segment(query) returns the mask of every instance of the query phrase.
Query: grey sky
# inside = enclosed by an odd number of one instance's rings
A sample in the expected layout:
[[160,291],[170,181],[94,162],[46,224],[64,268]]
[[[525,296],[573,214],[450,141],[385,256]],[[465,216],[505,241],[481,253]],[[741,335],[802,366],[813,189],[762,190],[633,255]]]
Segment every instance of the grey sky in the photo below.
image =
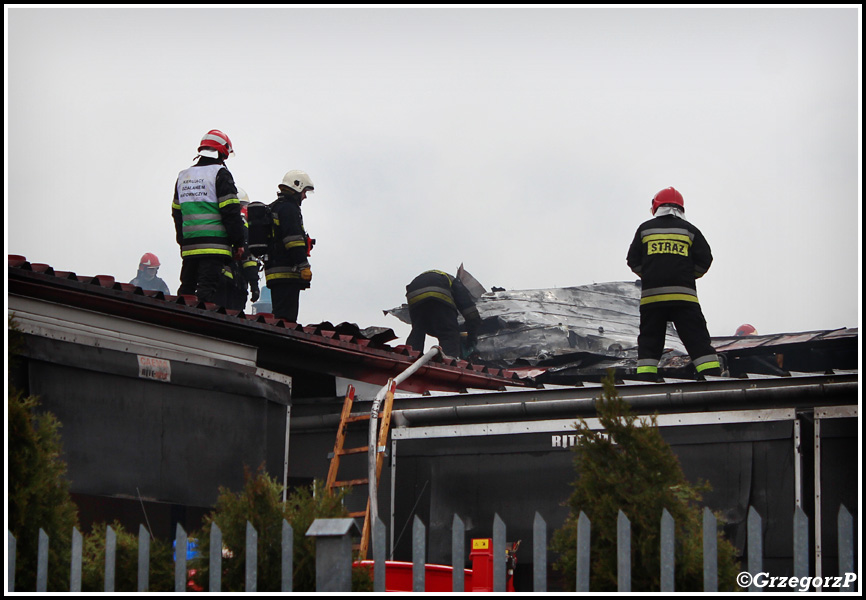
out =
[[229,134],[237,152],[226,165],[252,199],[271,202],[284,172],[298,168],[308,171],[317,188],[303,205],[306,229],[318,242],[312,254],[313,287],[302,294],[299,321],[390,326],[403,338],[409,329],[381,311],[402,303],[407,281],[429,267],[454,272],[460,263],[488,288],[529,289],[635,279],[624,262],[628,246],[656,191],[674,185],[685,197],[687,216],[708,238],[716,261],[697,287],[712,335],[730,335],[744,321],[767,333],[859,326],[860,313],[860,7],[849,5],[826,8],[523,8],[58,8],[6,7],[6,251],[82,275],[109,274],[124,282],[134,278],[140,254],[154,251],[163,263],[160,274],[175,292],[181,265],[169,208],[177,173],[191,164],[200,136],[213,127]]

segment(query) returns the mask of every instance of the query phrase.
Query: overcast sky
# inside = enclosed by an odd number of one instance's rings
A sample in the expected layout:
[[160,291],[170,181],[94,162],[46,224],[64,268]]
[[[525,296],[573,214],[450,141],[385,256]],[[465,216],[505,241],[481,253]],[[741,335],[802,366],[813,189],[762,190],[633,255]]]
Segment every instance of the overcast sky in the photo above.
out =
[[301,294],[300,322],[389,326],[404,338],[409,328],[381,311],[403,303],[406,282],[431,267],[454,273],[461,262],[486,288],[533,289],[635,279],[624,260],[637,226],[650,217],[650,199],[660,189],[674,185],[685,197],[687,218],[704,232],[716,260],[697,288],[712,336],[730,335],[746,321],[765,334],[859,326],[861,302],[860,5],[812,8],[594,8],[574,7],[438,8],[338,7],[42,8],[6,6],[5,11],[5,241],[7,253],[82,275],[108,274],[129,282],[143,252],[155,252],[162,262],[161,275],[175,292],[181,263],[169,207],[177,174],[191,164],[203,133],[216,127],[230,136],[237,154],[226,165],[252,200],[271,202],[286,170],[307,170],[317,189],[302,205],[306,229],[318,241],[312,255],[313,287]]

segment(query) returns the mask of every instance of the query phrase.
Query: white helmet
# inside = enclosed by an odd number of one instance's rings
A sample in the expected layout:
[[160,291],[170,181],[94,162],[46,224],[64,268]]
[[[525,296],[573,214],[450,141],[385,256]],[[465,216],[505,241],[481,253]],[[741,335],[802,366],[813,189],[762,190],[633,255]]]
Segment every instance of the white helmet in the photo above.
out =
[[246,192],[240,187],[236,187],[238,200],[243,204],[248,204],[249,202],[249,198]]
[[279,185],[280,188],[290,188],[301,194],[304,190],[314,191],[314,185],[306,172],[299,170],[291,170],[285,174],[282,181]]

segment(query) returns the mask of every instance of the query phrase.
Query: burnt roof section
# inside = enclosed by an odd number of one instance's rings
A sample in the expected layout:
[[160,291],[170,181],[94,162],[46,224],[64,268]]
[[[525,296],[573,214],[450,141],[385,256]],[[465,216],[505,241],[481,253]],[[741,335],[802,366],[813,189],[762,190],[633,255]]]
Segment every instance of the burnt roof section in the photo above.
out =
[[[8,255],[8,294],[34,298],[255,346],[259,348],[259,366],[277,371],[292,374],[296,369],[383,384],[410,366],[422,354],[404,345],[392,347],[386,344],[396,337],[391,329],[377,327],[362,329],[352,323],[303,325],[276,318],[266,313],[252,315],[199,301],[194,295],[173,296],[154,291],[145,291],[131,284],[119,282],[107,275],[81,276],[73,272],[57,270],[46,264],[31,263],[21,255]],[[417,392],[431,390],[500,389],[506,386],[521,386],[530,383],[510,370],[489,367],[438,355],[400,387]]]

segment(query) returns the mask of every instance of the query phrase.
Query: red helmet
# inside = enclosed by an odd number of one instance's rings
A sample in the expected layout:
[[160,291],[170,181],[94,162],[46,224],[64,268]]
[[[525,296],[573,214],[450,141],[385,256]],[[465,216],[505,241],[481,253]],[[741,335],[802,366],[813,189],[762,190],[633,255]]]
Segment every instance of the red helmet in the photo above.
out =
[[682,195],[672,187],[669,187],[662,190],[655,195],[652,201],[652,214],[654,214],[659,207],[666,204],[674,204],[684,209],[684,201]]
[[233,150],[231,142],[227,135],[218,130],[214,129],[209,131],[202,139],[198,151],[208,148],[216,150],[218,153],[227,157],[233,153]]
[[757,333],[756,329],[752,325],[748,324],[742,324],[736,331],[735,336],[739,336],[756,335]]
[[140,267],[160,267],[160,262],[156,255],[152,253],[145,253],[140,260]]

